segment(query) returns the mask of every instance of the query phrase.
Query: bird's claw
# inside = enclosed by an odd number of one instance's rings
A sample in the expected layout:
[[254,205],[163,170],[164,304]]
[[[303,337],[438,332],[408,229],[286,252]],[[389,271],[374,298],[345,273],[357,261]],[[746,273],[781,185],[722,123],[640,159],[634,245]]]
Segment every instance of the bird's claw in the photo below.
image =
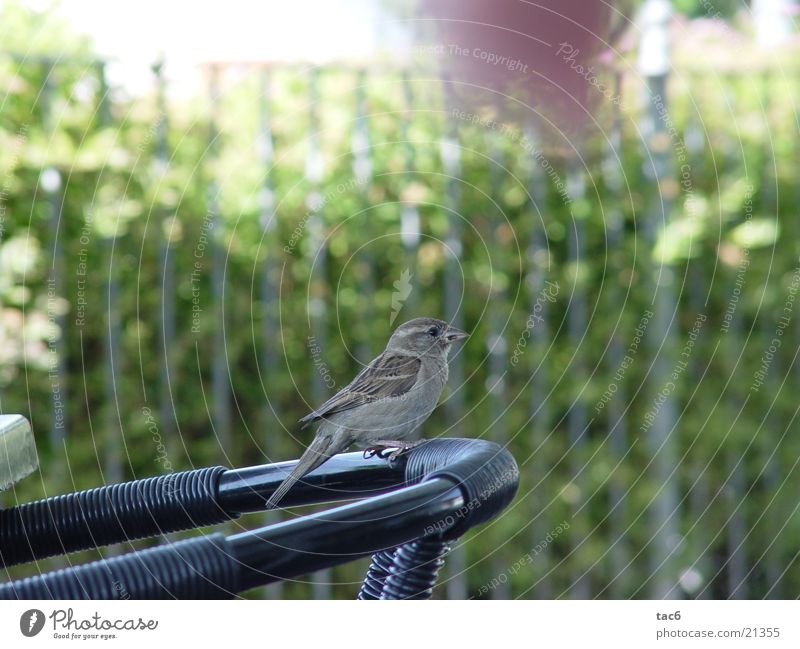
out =
[[409,443],[403,442],[389,442],[377,444],[364,450],[364,459],[368,459],[376,456],[382,459],[392,461],[396,459],[404,453],[420,444],[422,442],[413,442]]
[[388,450],[394,447],[377,446],[367,448],[363,452],[364,459],[369,459],[376,456],[381,459],[394,459],[401,450],[390,451]]

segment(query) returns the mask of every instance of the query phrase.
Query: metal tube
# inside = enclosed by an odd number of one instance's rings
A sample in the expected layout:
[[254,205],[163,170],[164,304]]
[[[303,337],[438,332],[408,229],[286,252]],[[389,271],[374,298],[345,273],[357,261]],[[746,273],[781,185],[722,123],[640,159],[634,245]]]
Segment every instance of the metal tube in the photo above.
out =
[[[364,459],[361,451],[336,455],[299,481],[282,500],[282,506],[306,505],[334,501],[368,497],[385,493],[405,483],[405,458],[401,456],[397,461],[391,463],[376,457]],[[238,514],[263,510],[269,497],[298,462],[294,460],[279,463],[228,470],[221,476],[218,489],[218,501],[225,511],[231,514]]]
[[229,597],[233,594],[282,579],[293,577],[344,563],[398,543],[405,543],[423,535],[427,527],[440,527],[443,521],[455,520],[455,513],[465,505],[461,490],[447,478],[438,478],[368,501],[344,506],[310,516],[225,538],[219,534],[196,538],[1,585],[0,599],[31,598],[76,599],[115,599],[120,585],[132,597],[138,599]]
[[[43,500],[0,511],[0,565],[8,565],[114,543],[218,523],[238,517],[241,513],[260,511],[277,486],[296,463],[285,463],[228,470],[222,467],[214,467],[113,485]],[[385,507],[384,493],[396,489],[397,503],[410,493],[408,506],[388,510],[391,515],[398,515],[420,503],[421,512],[412,514],[425,520],[431,504],[414,500],[417,491],[408,492],[407,486],[429,478],[427,485],[445,477],[447,485],[460,484],[462,510],[430,521],[439,534],[457,525],[460,533],[490,519],[510,502],[516,491],[518,472],[513,458],[494,443],[477,440],[438,439],[429,441],[392,461],[376,458],[364,459],[360,452],[337,455],[307,476],[293,488],[285,501],[287,505],[308,504],[377,496],[377,500],[358,504],[368,507]],[[393,547],[415,537],[402,536],[377,548]],[[375,539],[375,532],[359,527],[360,533]],[[341,540],[342,531],[337,529],[326,531]],[[324,515],[328,521],[341,510],[336,509]],[[369,544],[362,554],[373,553],[373,546]],[[377,515],[374,511],[368,519],[373,522]],[[284,530],[283,525],[269,529]],[[313,523],[316,515],[306,519]]]
[[240,588],[244,590],[269,583],[341,564],[424,536],[427,528],[447,529],[465,503],[463,492],[448,479],[438,478],[376,497],[368,501],[351,504],[253,531],[232,536],[227,538],[240,565]]
[[[188,596],[197,594],[195,576],[185,577],[186,556],[201,578],[216,586],[211,596],[241,591],[324,569],[433,535],[445,542],[451,541],[472,527],[492,519],[510,503],[516,492],[519,476],[513,457],[494,443],[478,440],[441,439],[428,441],[397,460],[363,459],[360,453],[342,454],[330,460],[294,490],[297,502],[322,502],[335,493],[336,498],[363,496],[396,487],[391,493],[230,537],[200,538],[69,569],[0,587],[0,597],[61,596],[111,597],[114,580],[130,582],[129,592],[136,597]],[[121,540],[221,522],[251,508],[259,509],[294,463],[277,465],[231,470],[215,467],[120,484],[0,511],[0,550],[15,556],[0,556],[8,565],[21,558],[28,540],[39,539],[34,557],[48,556],[67,539],[71,550],[93,547]],[[413,553],[388,571],[393,575],[420,560],[432,581],[434,564],[426,549],[425,556]],[[428,594],[428,585],[408,594],[405,587],[392,596]],[[416,585],[424,574],[413,572]]]

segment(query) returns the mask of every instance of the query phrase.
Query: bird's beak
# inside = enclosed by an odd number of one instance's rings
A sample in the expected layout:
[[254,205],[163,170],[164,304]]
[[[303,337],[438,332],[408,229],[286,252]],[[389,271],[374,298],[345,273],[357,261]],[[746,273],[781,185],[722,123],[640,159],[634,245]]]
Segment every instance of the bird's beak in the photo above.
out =
[[448,342],[452,342],[460,340],[467,338],[470,335],[466,333],[453,327],[448,327],[447,331],[445,336]]

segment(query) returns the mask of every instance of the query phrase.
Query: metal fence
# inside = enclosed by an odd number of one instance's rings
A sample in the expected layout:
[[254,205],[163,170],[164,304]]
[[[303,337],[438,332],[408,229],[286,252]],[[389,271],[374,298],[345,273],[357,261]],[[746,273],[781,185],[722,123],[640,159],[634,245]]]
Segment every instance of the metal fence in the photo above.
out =
[[[791,397],[798,332],[792,313],[795,242],[731,249],[721,235],[725,223],[745,224],[753,213],[793,233],[792,199],[780,202],[797,146],[769,140],[780,128],[797,126],[777,105],[777,79],[753,70],[719,77],[712,72],[645,68],[648,74],[616,73],[616,87],[630,107],[607,118],[607,132],[587,143],[580,157],[548,149],[533,122],[509,133],[452,115],[463,107],[447,79],[427,79],[410,70],[208,65],[206,98],[171,98],[161,65],[153,66],[153,96],[131,99],[109,90],[102,61],[17,61],[14,65],[44,79],[31,106],[30,125],[5,118],[6,131],[21,133],[21,181],[36,179],[33,190],[4,190],[4,203],[30,207],[32,216],[9,223],[3,239],[22,231],[40,237],[48,271],[27,284],[44,302],[49,325],[45,366],[20,364],[24,375],[2,387],[3,411],[25,411],[39,432],[45,493],[218,461],[234,466],[256,458],[287,459],[302,449],[290,441],[292,422],[332,388],[380,350],[393,311],[402,319],[431,310],[474,332],[468,353],[453,358],[449,395],[426,429],[429,434],[488,438],[512,449],[524,474],[519,500],[498,523],[454,549],[445,586],[449,597],[796,597],[796,556],[788,539],[798,523],[786,485],[794,474]],[[95,172],[87,174],[78,163],[48,162],[64,131],[78,144],[91,135],[110,138]],[[328,597],[345,574],[324,572],[289,593]],[[98,226],[105,190],[124,193],[111,216]],[[691,209],[701,210],[716,235],[700,236]],[[89,114],[80,133],[69,122],[74,104]],[[45,161],[37,167],[33,131],[41,132]],[[663,252],[671,242],[689,240],[689,254]],[[239,153],[252,167],[225,168]],[[93,451],[76,462],[73,444]],[[248,104],[256,109],[240,116],[227,111]],[[286,430],[267,438],[260,430]],[[254,150],[237,150],[249,138]]]

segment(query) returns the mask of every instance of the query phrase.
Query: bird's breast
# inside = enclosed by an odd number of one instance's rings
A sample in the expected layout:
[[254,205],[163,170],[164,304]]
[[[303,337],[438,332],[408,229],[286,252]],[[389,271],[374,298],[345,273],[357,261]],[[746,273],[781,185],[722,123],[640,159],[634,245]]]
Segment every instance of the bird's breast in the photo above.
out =
[[411,389],[401,396],[379,399],[349,412],[338,423],[350,428],[357,444],[366,445],[379,440],[395,440],[402,441],[417,438],[420,426],[430,415],[437,404],[448,374],[446,362],[440,363],[430,359],[424,359],[417,381]]

